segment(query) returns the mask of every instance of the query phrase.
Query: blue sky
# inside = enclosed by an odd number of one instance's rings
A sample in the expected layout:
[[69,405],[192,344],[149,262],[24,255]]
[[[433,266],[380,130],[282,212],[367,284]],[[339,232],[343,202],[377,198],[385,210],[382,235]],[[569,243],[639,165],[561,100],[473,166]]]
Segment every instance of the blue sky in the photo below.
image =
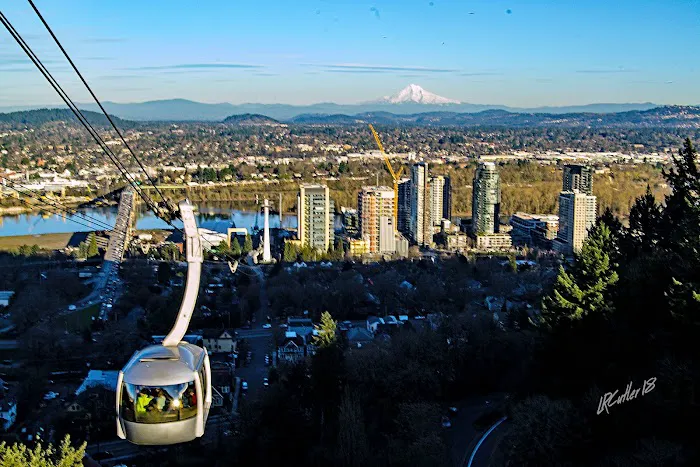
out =
[[[517,106],[567,105],[600,102],[653,102],[661,104],[700,104],[700,0],[245,0],[34,0],[101,99],[122,102],[183,98],[206,102],[308,104],[318,102],[356,103],[392,94],[412,82],[437,94],[465,102]],[[49,104],[60,101],[3,28],[0,32],[0,105]],[[25,0],[0,0],[0,8],[78,102],[90,101]]]

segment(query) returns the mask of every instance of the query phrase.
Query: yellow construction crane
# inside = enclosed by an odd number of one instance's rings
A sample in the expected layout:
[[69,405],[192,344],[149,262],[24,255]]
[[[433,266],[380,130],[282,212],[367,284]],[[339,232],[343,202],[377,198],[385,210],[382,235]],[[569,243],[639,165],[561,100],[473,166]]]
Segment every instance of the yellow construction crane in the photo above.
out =
[[369,127],[380,150],[384,157],[384,161],[391,175],[393,180],[394,200],[394,227],[396,231],[398,228],[398,205],[399,201],[398,194],[398,186],[401,175],[403,171],[403,166],[399,169],[398,173],[394,171],[385,151],[378,134],[374,128],[370,123]]

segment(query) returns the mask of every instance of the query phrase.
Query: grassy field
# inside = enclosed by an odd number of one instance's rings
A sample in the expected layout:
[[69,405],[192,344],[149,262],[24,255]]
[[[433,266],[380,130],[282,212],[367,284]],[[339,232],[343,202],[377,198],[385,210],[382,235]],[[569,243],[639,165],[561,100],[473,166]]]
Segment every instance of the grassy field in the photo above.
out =
[[40,248],[53,250],[57,249],[61,249],[65,247],[70,239],[75,234],[71,233],[54,233],[50,234],[30,235],[0,237],[0,251],[8,251],[15,250],[23,245],[38,245]]
[[95,304],[88,307],[69,314],[64,317],[65,324],[69,331],[80,331],[90,327],[92,320],[92,316],[97,317],[100,310],[100,304]]

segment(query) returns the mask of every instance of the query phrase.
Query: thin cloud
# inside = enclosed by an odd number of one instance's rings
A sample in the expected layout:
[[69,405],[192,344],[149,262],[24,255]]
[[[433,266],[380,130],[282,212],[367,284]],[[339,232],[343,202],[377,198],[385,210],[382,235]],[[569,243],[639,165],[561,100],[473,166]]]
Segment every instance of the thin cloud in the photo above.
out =
[[279,76],[279,74],[277,73],[252,73],[256,76]]
[[115,60],[115,58],[111,57],[81,57],[77,59],[79,60],[86,61],[106,61]]
[[615,69],[591,69],[577,70],[576,73],[591,74],[604,74],[625,73],[629,73],[636,72],[636,70],[631,70],[623,68],[619,68]]
[[453,69],[433,68],[410,66],[394,66],[376,65],[354,64],[326,64],[324,65],[302,65],[305,66],[312,66],[322,68],[327,71],[336,70],[358,70],[380,72],[389,72],[393,71],[406,72],[433,73],[449,73],[459,71]]
[[503,75],[503,73],[497,72],[467,72],[463,73],[460,73],[457,75],[462,76],[499,76]]
[[352,69],[328,69],[324,72],[333,73],[337,73],[360,74],[374,74],[389,73],[385,70],[372,70]]
[[[23,56],[16,57],[4,57],[0,56],[0,66],[15,65],[32,65],[30,59]],[[50,64],[63,63],[63,62],[59,60],[49,59],[43,59],[42,63],[46,64]]]
[[227,63],[204,63],[200,64],[180,64],[156,66],[146,66],[130,68],[126,68],[129,70],[186,70],[209,69],[259,69],[264,68],[264,66],[258,65]]
[[22,64],[26,64],[29,62],[28,59],[23,59],[19,58],[15,59],[14,58],[8,59],[0,57],[0,65],[7,65]]
[[[41,73],[34,67],[29,66],[25,67],[13,68],[6,68],[0,65],[0,72],[5,73]],[[69,69],[67,66],[54,66],[49,68],[51,72],[63,73]]]
[[115,80],[128,79],[143,78],[143,76],[141,75],[104,75],[106,76],[102,76],[98,77],[98,79],[103,80]]
[[87,43],[119,43],[126,42],[128,39],[125,37],[104,37],[102,38],[92,38],[84,39],[80,42]]

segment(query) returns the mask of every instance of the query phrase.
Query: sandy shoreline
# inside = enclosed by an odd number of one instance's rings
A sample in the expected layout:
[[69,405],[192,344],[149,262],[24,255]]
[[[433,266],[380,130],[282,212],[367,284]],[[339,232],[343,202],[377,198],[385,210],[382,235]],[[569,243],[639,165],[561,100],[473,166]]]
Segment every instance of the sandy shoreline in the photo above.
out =
[[47,234],[8,236],[0,237],[0,251],[14,250],[23,245],[38,245],[40,248],[53,250],[65,248],[74,233],[49,233]]

